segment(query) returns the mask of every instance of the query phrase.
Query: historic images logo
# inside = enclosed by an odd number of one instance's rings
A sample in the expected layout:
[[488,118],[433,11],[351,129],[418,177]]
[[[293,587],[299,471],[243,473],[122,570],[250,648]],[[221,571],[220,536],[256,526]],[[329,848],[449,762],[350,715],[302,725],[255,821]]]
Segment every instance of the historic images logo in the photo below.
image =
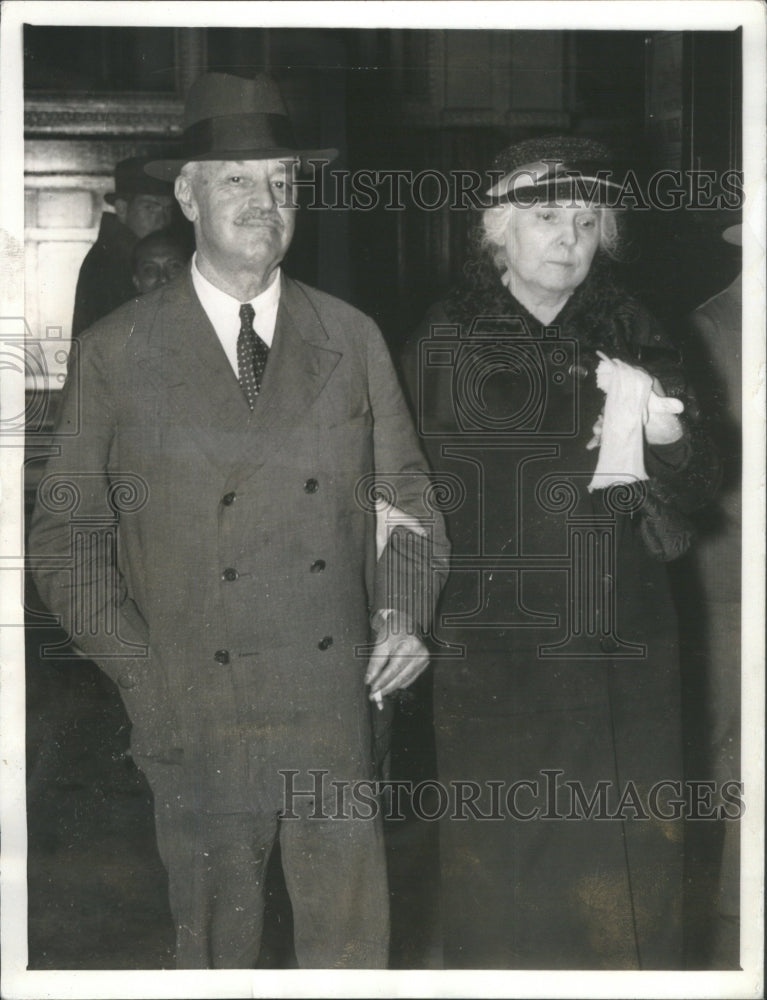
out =
[[728,781],[661,779],[648,787],[629,779],[620,784],[604,779],[587,788],[581,781],[568,779],[562,768],[543,768],[523,779],[455,780],[446,783],[435,780],[342,780],[329,777],[329,770],[318,768],[305,772],[289,769],[279,771],[283,782],[282,819],[370,820],[380,815],[388,821],[402,821],[411,816],[427,821],[452,820],[502,821],[510,818],[518,822],[543,821],[678,821],[740,820],[745,810],[742,781]]
[[[483,210],[496,202],[488,193],[506,175],[501,171],[450,170],[364,169],[356,170],[326,169],[330,161],[310,158],[304,165],[308,171],[302,175],[296,162],[291,163],[293,175],[287,194],[289,206],[310,210],[399,211]],[[565,207],[578,200],[590,201],[598,184],[609,183],[609,195],[605,204],[611,209],[638,211],[691,209],[697,211],[733,211],[742,208],[745,199],[743,171],[680,170],[666,169],[641,177],[633,170],[617,172],[606,169],[597,172],[593,178],[584,178],[575,171],[560,170],[558,177],[570,180],[569,190],[552,203]],[[537,178],[524,167],[508,175],[507,186],[512,197],[522,193]],[[531,206],[540,202],[525,191],[525,203]],[[554,167],[559,161],[544,161]],[[546,205],[552,204],[550,196],[546,195]]]

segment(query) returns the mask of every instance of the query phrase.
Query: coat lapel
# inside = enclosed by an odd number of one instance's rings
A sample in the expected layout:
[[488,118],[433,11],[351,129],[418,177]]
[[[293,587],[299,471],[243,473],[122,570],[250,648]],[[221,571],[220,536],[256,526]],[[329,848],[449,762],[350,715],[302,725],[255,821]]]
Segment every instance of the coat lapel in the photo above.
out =
[[[210,462],[229,473],[229,481],[239,481],[257,472],[266,459],[280,449],[288,432],[302,419],[324,387],[342,354],[328,347],[328,335],[315,309],[299,285],[284,276],[273,345],[255,410],[251,413],[236,377],[215,332],[196,295],[190,277],[167,287],[165,295],[137,301],[138,321],[149,329],[148,347],[137,362],[145,377],[165,394],[172,416],[196,437]],[[151,309],[154,313],[140,317],[141,309]]]
[[[236,439],[238,432],[247,421],[250,412],[236,377],[217,336],[193,289],[190,275],[169,286],[160,298],[148,297],[138,300],[139,324],[149,330],[147,349],[137,361],[144,377],[165,395],[170,417],[197,439],[204,453],[214,465],[226,467],[232,459],[232,448],[222,447],[222,440]],[[154,313],[141,317],[141,309],[151,309]]]

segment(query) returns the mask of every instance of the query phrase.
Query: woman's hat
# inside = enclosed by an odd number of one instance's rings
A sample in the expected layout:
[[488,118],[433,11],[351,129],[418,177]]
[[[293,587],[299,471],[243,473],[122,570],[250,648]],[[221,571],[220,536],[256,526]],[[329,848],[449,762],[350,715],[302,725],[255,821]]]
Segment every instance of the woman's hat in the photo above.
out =
[[602,143],[586,138],[562,136],[548,136],[523,141],[507,147],[496,156],[491,166],[492,172],[503,175],[486,193],[496,205],[508,203],[523,205],[546,204],[554,201],[565,205],[573,201],[584,201],[591,204],[601,204],[609,200],[610,191],[619,192],[622,186],[615,181],[610,152]]
[[268,76],[262,73],[251,79],[220,73],[207,73],[197,79],[188,92],[185,106],[182,145],[176,158],[150,161],[144,169],[150,176],[167,181],[173,181],[185,163],[216,160],[253,160],[291,158],[333,160],[339,153],[334,149],[300,149],[296,144],[285,105],[277,84]]
[[153,176],[148,176],[144,171],[145,165],[152,161],[149,157],[130,157],[117,163],[115,169],[115,190],[104,195],[105,202],[114,206],[116,199],[128,200],[137,195],[144,194],[160,196],[173,196],[173,189],[167,182],[158,180]]

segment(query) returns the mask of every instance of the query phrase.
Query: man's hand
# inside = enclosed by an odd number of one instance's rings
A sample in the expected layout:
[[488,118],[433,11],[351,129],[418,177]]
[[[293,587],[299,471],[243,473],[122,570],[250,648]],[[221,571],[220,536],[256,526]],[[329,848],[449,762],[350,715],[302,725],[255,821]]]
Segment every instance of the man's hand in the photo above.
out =
[[375,701],[380,705],[381,698],[413,683],[429,663],[429,652],[424,642],[414,631],[406,616],[396,611],[391,611],[384,620],[384,614],[379,613],[379,619],[383,619],[377,630],[376,644],[370,658],[365,677],[365,683],[370,685],[370,699]]
[[684,405],[681,400],[673,397],[667,397],[662,386],[657,378],[653,378],[652,386],[647,406],[643,416],[645,437],[648,443],[661,445],[673,443],[683,437],[683,427],[677,415],[684,410]]

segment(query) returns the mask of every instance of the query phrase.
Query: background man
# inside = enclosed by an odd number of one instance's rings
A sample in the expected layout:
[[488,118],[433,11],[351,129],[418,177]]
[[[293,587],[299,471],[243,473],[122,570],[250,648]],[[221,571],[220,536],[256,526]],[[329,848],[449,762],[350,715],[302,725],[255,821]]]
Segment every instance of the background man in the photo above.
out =
[[81,266],[76,289],[71,337],[76,338],[82,331],[135,295],[131,272],[130,254],[137,240],[170,224],[172,215],[173,198],[171,186],[145,174],[143,168],[148,159],[139,157],[132,157],[118,163],[115,169],[115,191],[105,195],[105,201],[114,207],[115,213],[103,212],[96,242],[90,249]]
[[[430,480],[382,335],[370,319],[338,300],[287,278],[279,268],[295,230],[290,184],[298,158],[328,155],[329,151],[298,151],[278,89],[270,79],[207,74],[192,87],[187,99],[183,150],[178,158],[148,165],[155,177],[175,180],[177,201],[195,229],[197,250],[188,273],[120,308],[82,337],[80,357],[66,385],[59,421],[61,451],[41,484],[30,543],[41,594],[84,652],[118,684],[133,724],[132,749],[154,792],[158,847],[168,871],[179,967],[253,967],[259,954],[265,866],[277,835],[294,918],[295,953],[302,967],[381,967],[387,962],[388,898],[380,816],[352,819],[351,804],[331,781],[356,782],[371,778],[371,702],[410,684],[428,664],[423,640],[448,552],[441,518],[425,502]],[[389,530],[383,530],[366,487],[374,474],[389,484]],[[282,819],[287,769],[292,790],[315,790],[289,802],[296,819]],[[372,625],[378,636],[370,661],[361,659]]]
[[[700,536],[692,555],[699,600],[688,629],[688,650],[697,673],[703,673],[705,685],[705,726],[709,756],[706,762],[718,788],[740,779],[741,736],[740,717],[740,655],[742,494],[741,490],[742,424],[742,276],[739,272],[730,285],[698,307],[690,316],[690,336],[686,351],[693,361],[699,396],[710,421],[710,432],[722,456],[723,480],[717,505],[701,525]],[[714,905],[711,968],[739,969],[740,929],[740,824],[728,819],[721,824],[721,863]],[[742,228],[739,224],[726,228],[721,237],[732,246],[742,246]],[[711,823],[701,825],[708,832]]]
[[131,254],[131,270],[133,286],[138,294],[144,294],[167,283],[185,271],[190,254],[184,246],[182,239],[171,230],[163,229],[149,234],[137,242]]

